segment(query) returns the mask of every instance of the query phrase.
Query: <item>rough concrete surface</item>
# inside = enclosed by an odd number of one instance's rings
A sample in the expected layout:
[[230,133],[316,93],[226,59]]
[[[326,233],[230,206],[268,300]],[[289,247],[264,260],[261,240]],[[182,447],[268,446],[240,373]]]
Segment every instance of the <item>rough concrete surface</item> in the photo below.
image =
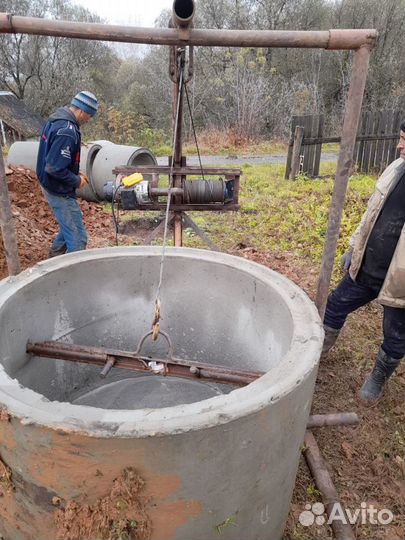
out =
[[[0,508],[2,534],[11,538],[71,538],[78,530],[94,536],[93,524],[100,523],[100,537],[113,538],[117,530],[125,530],[129,538],[217,538],[220,530],[221,538],[280,538],[285,525],[303,437],[310,409],[323,333],[315,307],[300,289],[277,273],[240,258],[199,250],[169,249],[165,266],[165,286],[162,292],[163,324],[173,339],[177,356],[263,370],[267,373],[249,386],[201,401],[169,407],[128,410],[111,410],[68,403],[68,390],[95,376],[80,366],[75,374],[72,365],[41,368],[40,359],[28,359],[24,352],[26,340],[61,339],[96,345],[116,340],[113,346],[129,347],[150,324],[160,253],[160,248],[115,248],[76,253],[44,262],[18,276],[0,283],[0,338],[1,342],[0,403],[7,412],[7,420],[0,422],[1,459],[10,470],[13,489],[3,493],[8,504]],[[142,480],[142,489],[116,501],[125,507],[133,495],[139,496],[144,525],[136,531],[136,517],[129,512],[114,513],[107,497],[130,470]],[[106,520],[99,520],[100,507],[105,509]],[[71,530],[66,530],[67,516],[72,516]]]

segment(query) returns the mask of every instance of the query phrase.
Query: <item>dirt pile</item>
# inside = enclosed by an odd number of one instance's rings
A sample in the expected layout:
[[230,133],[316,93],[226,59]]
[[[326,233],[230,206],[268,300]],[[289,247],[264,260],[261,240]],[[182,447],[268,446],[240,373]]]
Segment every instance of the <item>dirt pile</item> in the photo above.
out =
[[[31,266],[37,262],[47,258],[50,244],[58,229],[58,226],[40,188],[39,184],[34,171],[19,167],[10,167],[6,176],[8,185],[12,211],[15,221],[20,259],[23,269]],[[99,247],[101,241],[103,246],[113,241],[114,235],[111,217],[103,211],[102,206],[84,201],[79,201],[84,217],[84,221],[89,237],[89,247]],[[0,278],[7,276],[7,268],[2,240],[0,234]]]

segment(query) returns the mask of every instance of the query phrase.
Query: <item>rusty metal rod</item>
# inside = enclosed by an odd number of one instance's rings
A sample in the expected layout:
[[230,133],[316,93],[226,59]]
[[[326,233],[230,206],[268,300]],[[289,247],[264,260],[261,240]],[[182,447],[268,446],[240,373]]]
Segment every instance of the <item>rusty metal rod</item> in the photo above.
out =
[[[150,188],[150,195],[153,196],[167,196],[169,188]],[[173,196],[174,195],[183,195],[185,191],[181,188],[171,188],[170,190]]]
[[227,47],[274,47],[297,48],[318,48],[335,50],[344,49],[357,49],[366,44],[373,46],[379,33],[374,29],[335,29],[324,31],[255,30],[191,29],[187,34],[187,40],[182,29],[166,28],[141,28],[119,25],[109,25],[98,23],[75,22],[19,16],[2,12],[0,16],[0,33],[15,33],[56,36],[80,39],[177,46],[187,45]]
[[41,357],[93,364],[103,368],[101,375],[105,376],[112,367],[145,372],[154,372],[148,364],[151,361],[165,365],[162,374],[193,379],[199,378],[227,384],[244,385],[249,384],[265,373],[244,370],[231,369],[221,366],[183,360],[173,357],[163,359],[146,357],[133,352],[76,345],[52,341],[37,343],[27,343],[26,352]]
[[358,415],[352,411],[348,413],[341,413],[319,414],[311,415],[308,420],[307,429],[312,429],[312,428],[328,426],[349,425],[357,425],[359,421]]
[[370,47],[363,46],[355,52],[348,98],[346,104],[340,149],[329,216],[328,227],[324,247],[315,303],[322,320],[324,316],[335,257],[347,187],[353,161],[353,155],[364,92],[370,56]]
[[4,161],[2,149],[0,149],[0,226],[8,270],[10,276],[18,274],[21,270],[14,220],[11,209],[11,206],[6,178]]
[[[305,446],[304,455],[317,487],[321,493],[322,497],[328,516],[330,516],[333,509],[336,504],[341,505],[339,497],[317,443],[314,436],[310,431],[306,431],[304,442]],[[349,524],[342,523],[341,519],[333,519],[331,524],[336,540],[357,540],[352,529]]]

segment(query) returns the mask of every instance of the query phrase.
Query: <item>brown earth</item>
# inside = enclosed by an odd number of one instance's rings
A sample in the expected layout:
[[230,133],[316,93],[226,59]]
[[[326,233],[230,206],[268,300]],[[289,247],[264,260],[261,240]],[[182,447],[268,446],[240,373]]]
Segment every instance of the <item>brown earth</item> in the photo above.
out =
[[[47,257],[51,242],[58,230],[58,226],[43,195],[34,172],[29,169],[10,167],[6,176],[12,208],[12,213],[15,219],[19,252],[22,268],[24,269]],[[83,201],[79,201],[84,217],[85,226],[89,234],[89,247],[99,247],[101,240],[101,245],[114,245],[114,233],[111,224],[111,218],[104,211],[101,205],[93,204]],[[5,277],[7,273],[7,268],[1,236],[0,234],[0,277]]]
[[[392,523],[385,525],[374,525],[370,523],[358,523],[353,526],[357,538],[394,540],[405,538],[403,523],[405,491],[403,483],[404,473],[404,411],[403,402],[405,379],[403,363],[392,378],[382,399],[374,407],[364,407],[357,399],[358,390],[373,364],[382,337],[380,305],[372,303],[351,316],[327,361],[320,366],[313,405],[313,413],[353,411],[359,415],[360,422],[357,427],[318,428],[314,433],[344,506],[354,511],[364,503],[369,507],[390,510],[394,516]],[[57,229],[56,224],[39,188],[34,173],[25,169],[14,169],[7,177],[16,225],[21,260],[24,268],[46,258],[51,240]],[[306,506],[322,500],[303,458],[301,458],[296,484],[285,534],[285,539],[333,539],[331,528],[327,525],[314,525],[305,527],[299,523],[299,516]],[[307,258],[299,258],[287,252],[259,252],[247,246],[238,245],[232,250],[233,254],[253,260],[284,274],[301,287],[313,298],[319,269]],[[89,247],[100,247],[114,245],[114,233],[110,216],[98,205],[80,202],[89,236]],[[120,243],[141,242],[155,225],[155,220],[141,217],[134,237],[119,236]],[[0,278],[7,275],[4,253],[0,243]],[[0,471],[3,482],[7,476],[4,471]],[[76,512],[75,507],[69,506],[69,512]],[[62,529],[64,516],[60,515]]]
[[53,504],[63,506],[55,515],[55,521],[57,528],[57,538],[61,540],[72,540],[92,538],[100,538],[110,540],[121,540],[146,539],[150,538],[151,528],[151,523],[146,511],[148,500],[143,495],[144,481],[133,468],[123,470],[121,477],[114,480],[112,488],[108,495],[91,506],[85,505],[81,506],[74,501],[67,501],[55,500]]

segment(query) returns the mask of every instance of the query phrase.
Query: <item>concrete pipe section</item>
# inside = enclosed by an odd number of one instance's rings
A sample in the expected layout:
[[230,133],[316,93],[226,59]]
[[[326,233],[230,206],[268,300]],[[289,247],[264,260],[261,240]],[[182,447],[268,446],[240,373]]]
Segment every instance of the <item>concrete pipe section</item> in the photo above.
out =
[[[103,190],[104,184],[113,179],[112,170],[119,165],[123,166],[150,165],[157,165],[157,162],[153,154],[146,148],[112,144],[101,144],[94,156],[92,156],[93,161],[90,169],[92,177],[92,182],[97,196],[101,201],[104,197]],[[151,180],[147,174],[145,179]]]
[[[171,337],[176,357],[266,373],[252,383],[241,388],[113,369],[105,380],[99,378],[99,367],[59,360],[32,357],[26,354],[26,342],[53,340],[83,345],[134,350],[142,336],[150,330],[162,251],[157,247],[121,247],[78,252],[45,261],[15,277],[0,281],[0,494],[0,534],[6,538],[19,539],[91,538],[214,539],[279,539],[284,531],[311,403],[324,332],[316,308],[303,291],[280,274],[242,258],[202,250],[167,248],[164,268],[161,328]],[[156,345],[149,341],[147,355],[161,357],[165,344],[159,337]]]
[[[81,151],[80,170],[85,173],[88,179],[88,184],[85,188],[76,190],[78,197],[90,202],[99,202],[103,199],[97,195],[97,188],[95,184],[93,173],[93,166],[95,158],[100,149],[108,144],[114,144],[109,141],[103,140],[97,140],[99,141],[94,141],[87,144],[82,144]],[[110,181],[112,175],[110,170]]]
[[[103,188],[105,183],[113,179],[112,171],[115,167],[122,166],[151,165],[157,165],[157,161],[151,151],[145,148],[132,146],[118,145],[106,140],[99,140],[82,145],[81,151],[80,170],[85,173],[89,181],[88,186],[81,190],[77,190],[77,195],[85,200],[93,202],[99,202],[104,199]],[[33,141],[25,141],[23,142],[17,142],[11,145],[8,156],[8,164],[14,166],[22,166],[36,171],[36,166],[39,142]],[[151,180],[147,174],[145,179]]]
[[13,143],[10,147],[7,158],[7,164],[14,166],[22,166],[30,169],[35,171],[36,169],[37,158],[39,145],[39,141],[22,141]]

